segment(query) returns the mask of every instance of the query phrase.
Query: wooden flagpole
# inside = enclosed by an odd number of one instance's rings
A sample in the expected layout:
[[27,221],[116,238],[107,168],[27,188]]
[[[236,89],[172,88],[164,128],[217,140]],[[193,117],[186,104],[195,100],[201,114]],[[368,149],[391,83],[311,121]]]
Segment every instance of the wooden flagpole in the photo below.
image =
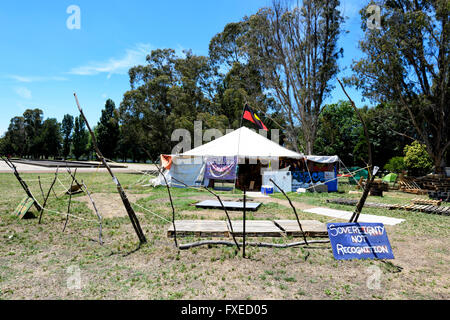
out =
[[[239,130],[238,145],[236,164],[235,173],[235,179],[233,187],[233,193],[235,193],[236,183],[236,182],[238,178],[239,157],[240,149],[240,141],[241,131],[243,120],[244,113],[245,107],[248,104],[246,99],[246,101],[242,110],[240,122],[240,125],[238,129]],[[245,163],[245,156],[244,158],[244,165]]]
[[243,258],[246,258],[246,251],[245,253],[246,245],[246,188],[244,184],[243,191]]

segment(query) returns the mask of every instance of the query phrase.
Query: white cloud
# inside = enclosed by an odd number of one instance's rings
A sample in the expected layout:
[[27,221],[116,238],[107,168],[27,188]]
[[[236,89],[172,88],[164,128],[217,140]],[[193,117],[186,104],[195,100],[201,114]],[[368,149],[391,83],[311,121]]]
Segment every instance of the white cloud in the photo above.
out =
[[68,79],[67,78],[56,76],[45,77],[43,76],[30,76],[12,75],[7,76],[7,77],[14,80],[18,82],[27,83],[37,82],[54,81],[65,81]]
[[20,96],[21,98],[29,100],[32,98],[32,94],[30,90],[24,87],[17,87],[19,88],[15,88],[15,90],[16,94]]
[[121,58],[110,58],[109,60],[101,62],[91,62],[86,65],[74,68],[68,74],[79,75],[97,75],[103,73],[107,73],[109,78],[113,74],[126,74],[130,68],[140,64],[143,64],[147,55],[149,54],[152,48],[149,44],[139,44],[131,49],[127,49],[125,55]]

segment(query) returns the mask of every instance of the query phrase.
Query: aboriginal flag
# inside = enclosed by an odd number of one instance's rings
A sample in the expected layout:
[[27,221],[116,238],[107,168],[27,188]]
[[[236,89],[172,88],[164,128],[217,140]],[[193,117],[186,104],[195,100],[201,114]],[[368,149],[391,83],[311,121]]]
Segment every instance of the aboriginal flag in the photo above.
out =
[[260,129],[264,129],[264,130],[268,131],[268,129],[263,123],[257,115],[252,111],[250,107],[246,104],[244,109],[243,118],[252,122],[257,125]]

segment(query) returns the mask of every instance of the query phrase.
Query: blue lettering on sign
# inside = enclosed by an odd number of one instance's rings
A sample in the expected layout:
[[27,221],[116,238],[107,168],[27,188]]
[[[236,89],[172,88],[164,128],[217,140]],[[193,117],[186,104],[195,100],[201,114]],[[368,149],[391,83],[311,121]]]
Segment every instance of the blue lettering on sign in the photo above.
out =
[[292,172],[292,179],[298,182],[299,183],[310,183],[312,179],[313,183],[325,182],[325,176],[324,172],[311,172],[311,174],[308,172],[307,172],[296,171]]
[[311,179],[313,183],[323,183],[326,181],[325,178],[325,173],[323,172],[314,172],[308,173],[310,172],[297,171],[293,171],[292,174],[292,189],[295,190],[298,188],[303,187],[309,187],[311,183]]
[[394,257],[387,235],[384,225],[381,223],[327,223],[327,229],[334,257],[338,260],[363,259],[394,259]]

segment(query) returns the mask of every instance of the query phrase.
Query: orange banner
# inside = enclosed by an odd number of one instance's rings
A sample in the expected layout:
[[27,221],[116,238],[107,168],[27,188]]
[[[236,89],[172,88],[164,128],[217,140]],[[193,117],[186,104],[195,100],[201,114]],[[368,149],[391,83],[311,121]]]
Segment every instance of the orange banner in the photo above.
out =
[[172,156],[168,155],[161,155],[160,158],[161,166],[166,169],[169,171],[172,165]]

